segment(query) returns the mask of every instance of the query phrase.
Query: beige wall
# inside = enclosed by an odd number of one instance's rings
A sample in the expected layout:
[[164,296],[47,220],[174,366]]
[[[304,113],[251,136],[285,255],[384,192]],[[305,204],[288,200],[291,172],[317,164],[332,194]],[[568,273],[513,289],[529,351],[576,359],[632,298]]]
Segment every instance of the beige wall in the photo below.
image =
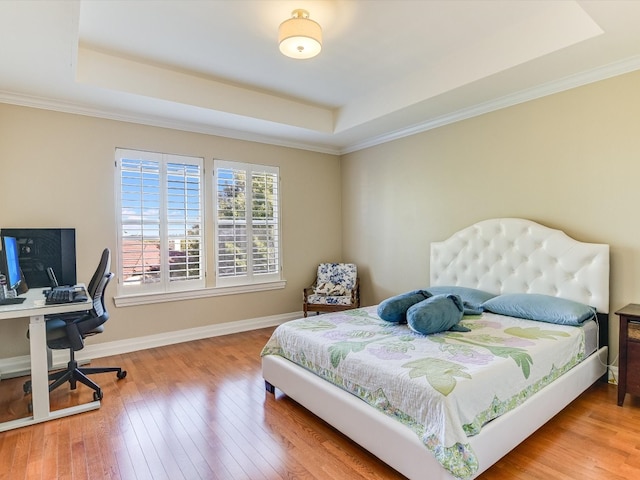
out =
[[[116,247],[114,200],[114,148],[123,147],[278,165],[282,175],[284,273],[288,282],[285,290],[131,307],[111,308],[112,316],[107,332],[91,341],[110,341],[300,310],[300,289],[312,280],[316,263],[340,258],[358,263],[364,304],[374,304],[392,294],[428,285],[429,243],[443,239],[464,226],[487,218],[509,216],[528,218],[561,230],[582,241],[610,243],[611,247],[611,312],[630,302],[640,302],[640,224],[637,220],[636,179],[640,177],[640,73],[636,72],[554,95],[344,156],[341,161],[335,156],[218,137],[0,104],[0,203],[0,227],[76,227],[79,279],[89,278],[103,246]],[[27,353],[24,319],[0,323],[1,358]],[[613,357],[617,354],[617,316],[611,315]]]
[[[364,304],[373,304],[393,294],[429,285],[429,242],[443,240],[459,229],[481,220],[496,217],[523,217],[563,230],[578,240],[611,244],[611,313],[630,302],[640,302],[640,225],[638,180],[640,176],[640,73],[636,72],[495,112],[344,156],[342,162],[343,190],[343,258],[359,264]],[[611,314],[611,325],[613,361],[617,354],[618,317]]]
[[[109,298],[111,319],[105,332],[91,341],[97,343],[251,318],[301,311],[302,288],[312,282],[318,262],[341,259],[340,170],[339,157],[335,156],[218,137],[22,107],[0,104],[0,227],[76,227],[78,278],[87,282],[96,266],[103,247],[116,248],[116,235],[114,201],[114,153],[116,147],[148,150],[279,166],[282,180],[282,212],[285,289],[265,292],[164,303],[149,306],[115,307]],[[0,322],[0,359],[27,353],[26,319]],[[109,287],[108,294],[113,296],[116,287]],[[320,209],[317,192],[322,191]]]

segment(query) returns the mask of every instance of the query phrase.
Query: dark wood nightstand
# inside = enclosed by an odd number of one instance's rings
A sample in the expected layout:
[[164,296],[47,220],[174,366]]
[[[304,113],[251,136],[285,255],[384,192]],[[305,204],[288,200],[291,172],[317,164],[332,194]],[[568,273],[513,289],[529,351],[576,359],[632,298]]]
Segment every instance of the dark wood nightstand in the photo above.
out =
[[640,396],[640,304],[630,304],[615,312],[620,317],[619,352],[618,406],[622,406],[627,392],[633,395]]

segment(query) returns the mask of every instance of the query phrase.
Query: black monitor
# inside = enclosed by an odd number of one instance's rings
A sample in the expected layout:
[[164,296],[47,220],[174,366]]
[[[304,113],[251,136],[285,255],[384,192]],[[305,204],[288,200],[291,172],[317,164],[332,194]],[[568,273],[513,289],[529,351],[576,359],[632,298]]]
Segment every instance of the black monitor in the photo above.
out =
[[1,242],[2,248],[0,252],[0,271],[6,276],[7,286],[8,290],[14,290],[20,285],[21,279],[21,271],[19,261],[19,254],[17,242],[15,237],[1,236]]
[[26,282],[29,288],[54,286],[52,282],[50,272],[52,272],[60,285],[73,285],[77,283],[76,276],[76,254],[75,229],[71,228],[2,228],[0,235],[15,237],[17,242],[20,265]]

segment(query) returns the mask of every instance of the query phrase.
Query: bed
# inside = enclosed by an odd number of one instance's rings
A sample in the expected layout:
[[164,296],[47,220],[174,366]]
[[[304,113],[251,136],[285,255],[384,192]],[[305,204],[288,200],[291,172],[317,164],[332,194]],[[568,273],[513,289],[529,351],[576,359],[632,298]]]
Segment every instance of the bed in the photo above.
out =
[[[495,311],[464,317],[461,324],[470,329],[470,333],[446,332],[421,337],[404,325],[390,324],[379,319],[377,306],[293,321],[279,327],[263,351],[262,362],[266,389],[272,393],[276,387],[410,479],[430,479],[475,478],[549,420],[597,380],[606,377],[609,288],[609,245],[578,242],[562,232],[524,219],[503,218],[483,221],[459,231],[443,242],[431,243],[430,289],[455,287],[486,292],[498,299],[521,297],[513,294],[526,293],[527,299],[539,296],[576,302],[591,307],[597,316],[575,326],[529,320]],[[467,384],[467,377],[504,378],[477,365],[467,365],[444,368],[446,380],[433,381],[414,367],[421,358],[409,357],[399,361],[414,366],[401,374],[393,370],[393,362],[387,358],[382,368],[386,373],[376,373],[375,379],[350,379],[345,372],[363,368],[367,348],[336,350],[336,336],[354,333],[338,333],[337,327],[342,324],[373,340],[384,336],[388,345],[411,344],[401,352],[412,355],[423,347],[418,342],[439,346],[441,354],[451,355],[450,349],[472,355],[489,357],[484,368],[506,367],[520,379],[531,378],[532,383],[505,393],[506,397],[484,409],[482,415],[467,412],[464,405],[460,406],[464,421],[442,408],[440,402],[418,400],[398,405],[405,396],[384,391],[384,395],[371,395],[377,388],[366,382],[381,382],[380,378],[416,377],[443,393],[444,403],[458,405],[465,398],[491,395]],[[507,348],[467,349],[480,338],[496,339],[498,330],[508,332],[542,332],[540,344],[569,338],[566,348],[551,347],[561,357],[528,361],[530,352],[521,353],[522,334]],[[311,371],[325,354],[312,355],[306,342],[313,342],[329,330],[334,337],[329,361],[344,369],[337,373],[324,369]],[[299,352],[291,352],[283,331],[297,330],[305,333],[290,343],[303,346]],[[442,427],[431,422],[430,409],[452,422]],[[410,415],[410,403],[431,406]],[[380,324],[383,333],[365,331],[372,324]],[[413,383],[400,387],[400,392],[414,391]],[[498,329],[487,333],[484,328]]]

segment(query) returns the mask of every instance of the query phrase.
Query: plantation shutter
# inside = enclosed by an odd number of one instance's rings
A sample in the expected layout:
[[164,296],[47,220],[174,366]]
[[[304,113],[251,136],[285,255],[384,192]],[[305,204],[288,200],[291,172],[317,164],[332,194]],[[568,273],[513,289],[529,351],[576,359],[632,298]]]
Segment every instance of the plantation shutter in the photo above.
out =
[[190,157],[117,149],[115,158],[119,173],[118,212],[120,254],[118,259],[119,277],[120,292],[149,292],[188,289],[204,286],[204,262],[202,228],[202,159]]
[[279,212],[279,176],[277,167],[272,167],[215,160],[215,175],[216,253],[217,285],[255,283],[280,279],[280,235]]
[[201,166],[187,163],[178,163],[168,162],[167,167],[167,220],[169,247],[169,276],[170,282],[181,282],[191,280],[198,280],[202,278],[202,247],[204,243],[202,235],[202,205]]

